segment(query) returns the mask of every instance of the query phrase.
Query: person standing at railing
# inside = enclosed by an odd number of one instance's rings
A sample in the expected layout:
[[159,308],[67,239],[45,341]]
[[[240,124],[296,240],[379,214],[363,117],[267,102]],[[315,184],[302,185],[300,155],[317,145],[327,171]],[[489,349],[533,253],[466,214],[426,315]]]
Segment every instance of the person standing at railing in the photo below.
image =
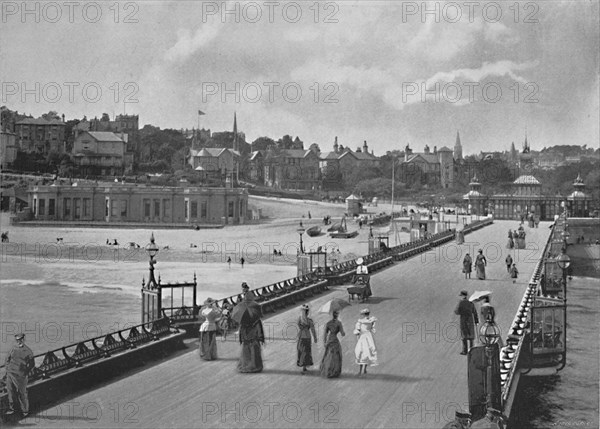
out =
[[221,316],[221,311],[216,306],[215,301],[211,298],[207,298],[204,303],[205,307],[201,312],[201,314],[205,319],[201,325],[199,331],[199,353],[201,358],[208,361],[217,359],[216,322]]
[[15,413],[15,403],[19,405],[22,416],[25,417],[29,414],[29,404],[27,391],[28,377],[29,372],[34,368],[35,364],[32,350],[24,343],[25,337],[24,333],[20,333],[15,336],[16,345],[11,349],[6,358],[5,363],[5,377],[8,394],[9,408],[6,414],[11,415]]

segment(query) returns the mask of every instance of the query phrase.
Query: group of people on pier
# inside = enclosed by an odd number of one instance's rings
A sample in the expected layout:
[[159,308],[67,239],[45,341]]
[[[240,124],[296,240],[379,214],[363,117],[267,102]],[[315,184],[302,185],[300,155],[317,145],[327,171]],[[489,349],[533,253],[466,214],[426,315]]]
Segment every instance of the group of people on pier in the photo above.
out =
[[[262,348],[265,343],[265,338],[260,307],[246,283],[242,283],[242,301],[232,309],[225,304],[221,310],[212,298],[207,298],[200,313],[204,320],[199,329],[199,355],[204,360],[217,360],[217,332],[220,327],[225,337],[229,328],[236,322],[239,326],[238,336],[241,347],[237,370],[242,373],[254,373],[263,371]],[[332,310],[330,320],[326,323],[323,333],[323,343],[325,348],[319,367],[320,375],[327,378],[339,377],[342,371],[342,349],[338,334],[345,337],[345,332],[339,317],[339,310]],[[378,365],[377,350],[374,339],[376,318],[370,315],[369,308],[360,311],[361,315],[355,325],[354,333],[357,339],[355,350],[355,363],[359,365],[358,376],[366,374],[368,365],[374,366]],[[318,343],[318,337],[314,322],[310,316],[310,307],[305,304],[300,307],[300,314],[296,322],[298,328],[296,365],[301,368],[301,374],[306,374],[309,367],[314,365],[312,343]]]
[[[486,280],[486,275],[485,268],[487,265],[487,260],[483,254],[483,250],[479,248],[475,261],[475,266],[477,278],[481,280]],[[463,260],[463,268],[462,270],[465,275],[465,279],[469,278],[470,280],[472,270],[473,260],[468,252]]]
[[[370,315],[370,310],[366,308],[360,311],[361,316],[356,323],[353,332],[357,339],[357,343],[355,347],[355,363],[359,365],[358,376],[367,375],[367,366],[378,366],[377,349],[374,338],[376,318]],[[333,310],[331,319],[326,323],[324,331],[324,342],[325,350],[320,363],[319,372],[321,376],[328,378],[336,378],[340,376],[342,371],[342,350],[338,335],[345,336],[345,331],[339,318],[339,311]],[[311,338],[317,343],[318,339],[313,320],[309,317],[310,307],[305,304],[300,307],[300,315],[297,322],[299,330],[297,345],[297,366],[302,368],[301,372],[304,376],[308,372],[307,367],[313,365]]]

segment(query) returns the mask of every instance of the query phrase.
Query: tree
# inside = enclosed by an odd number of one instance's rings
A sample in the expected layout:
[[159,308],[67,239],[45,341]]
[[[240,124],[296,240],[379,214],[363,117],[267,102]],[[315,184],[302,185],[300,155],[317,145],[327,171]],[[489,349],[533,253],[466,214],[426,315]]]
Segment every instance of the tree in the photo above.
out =
[[46,120],[61,120],[61,118],[56,111],[48,111],[50,112],[41,115],[42,118]]
[[103,113],[101,119],[102,122],[109,122],[110,120],[109,114],[107,113]]
[[252,151],[265,150],[269,149],[268,148],[276,145],[276,142],[272,139],[268,137],[264,136],[265,137],[260,137],[255,140],[251,145]]

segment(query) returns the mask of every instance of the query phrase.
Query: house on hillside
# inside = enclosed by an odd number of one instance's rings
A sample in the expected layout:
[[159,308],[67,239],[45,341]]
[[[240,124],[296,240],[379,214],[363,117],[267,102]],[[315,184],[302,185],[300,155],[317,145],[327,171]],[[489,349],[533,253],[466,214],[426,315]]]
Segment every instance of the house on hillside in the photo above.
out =
[[74,163],[80,170],[80,174],[84,176],[121,176],[129,166],[125,163],[126,143],[126,135],[123,134],[120,136],[112,132],[94,131],[80,132],[74,142],[73,149]]

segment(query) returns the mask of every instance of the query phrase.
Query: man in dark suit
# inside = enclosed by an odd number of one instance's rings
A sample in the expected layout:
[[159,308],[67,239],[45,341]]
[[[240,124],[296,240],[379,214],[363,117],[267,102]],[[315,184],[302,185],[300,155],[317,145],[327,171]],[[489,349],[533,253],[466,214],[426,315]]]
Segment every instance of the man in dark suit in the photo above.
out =
[[455,310],[455,314],[460,315],[460,328],[463,346],[461,355],[466,355],[473,344],[475,336],[475,330],[476,326],[479,322],[477,312],[474,304],[468,300],[468,292],[463,290],[460,293],[461,298]]

